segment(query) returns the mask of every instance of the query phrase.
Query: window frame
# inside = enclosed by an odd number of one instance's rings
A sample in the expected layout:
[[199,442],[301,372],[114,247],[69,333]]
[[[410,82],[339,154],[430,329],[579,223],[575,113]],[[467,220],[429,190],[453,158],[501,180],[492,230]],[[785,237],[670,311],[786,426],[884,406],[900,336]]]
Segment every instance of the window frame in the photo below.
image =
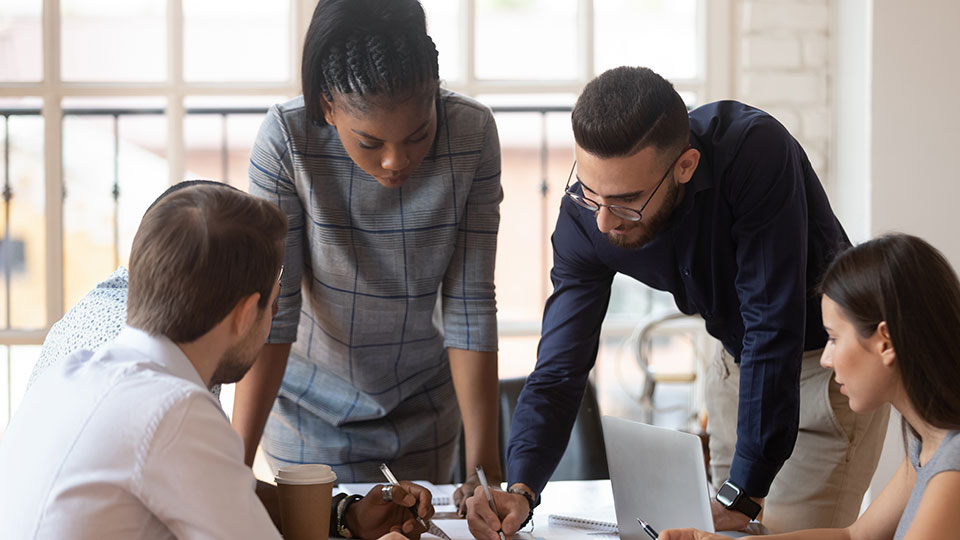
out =
[[[578,75],[575,79],[539,82],[480,79],[476,77],[476,0],[455,0],[459,3],[460,17],[460,34],[464,37],[459,54],[465,78],[446,82],[451,89],[470,96],[481,94],[534,94],[552,93],[577,95],[586,83],[598,75],[594,63],[595,50],[594,3],[602,0],[577,0],[578,42]],[[705,102],[724,98],[731,94],[730,79],[730,68],[732,9],[730,0],[697,0],[699,53],[697,63],[700,76],[689,79],[676,79],[670,80],[679,92],[692,92],[703,98]]]
[[[289,0],[291,54],[288,80],[275,83],[191,83],[183,81],[183,0],[166,0],[167,80],[156,83],[108,83],[66,82],[61,79],[60,30],[60,0],[42,0],[43,79],[38,82],[0,83],[0,97],[37,97],[41,99],[44,130],[46,327],[39,329],[0,329],[0,345],[40,345],[51,326],[64,315],[64,283],[63,178],[62,169],[63,99],[77,97],[163,97],[166,101],[168,179],[171,185],[183,179],[186,169],[186,150],[184,142],[185,98],[196,96],[267,96],[299,94],[299,53],[315,4],[315,0]],[[473,96],[484,94],[578,94],[584,85],[596,75],[594,65],[594,2],[599,0],[578,0],[578,77],[574,80],[540,82],[478,79],[475,74],[476,40],[476,0],[457,0],[459,4],[459,30],[462,37],[459,53],[464,79],[447,81],[449,89]],[[699,78],[672,81],[679,92],[694,92],[700,103],[725,98],[731,94],[732,10],[731,0],[698,0]],[[530,335],[534,325],[523,323],[505,329],[509,335]]]

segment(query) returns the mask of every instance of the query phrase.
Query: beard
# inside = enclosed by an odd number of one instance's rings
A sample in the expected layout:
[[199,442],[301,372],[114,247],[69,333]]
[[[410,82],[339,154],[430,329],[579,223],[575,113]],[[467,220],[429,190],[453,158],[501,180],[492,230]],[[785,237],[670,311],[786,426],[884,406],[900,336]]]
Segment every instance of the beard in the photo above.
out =
[[221,357],[209,383],[211,387],[217,384],[230,384],[240,381],[257,359],[261,350],[263,342],[256,339],[255,332],[251,332],[244,339],[227,349]]
[[644,217],[642,221],[634,222],[624,221],[622,225],[617,228],[618,234],[610,233],[606,235],[610,243],[617,247],[625,249],[638,249],[653,241],[669,220],[677,204],[680,188],[678,184],[672,181],[665,186],[666,190],[658,211],[648,217]]

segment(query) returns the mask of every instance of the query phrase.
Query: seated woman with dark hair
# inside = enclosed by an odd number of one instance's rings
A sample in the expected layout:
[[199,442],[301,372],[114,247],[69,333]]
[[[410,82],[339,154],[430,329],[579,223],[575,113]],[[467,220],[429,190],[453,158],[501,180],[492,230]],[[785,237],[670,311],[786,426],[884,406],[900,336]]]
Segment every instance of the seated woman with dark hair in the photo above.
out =
[[[824,325],[829,337],[821,362],[824,367],[833,368],[853,411],[869,411],[889,402],[903,415],[903,428],[908,455],[885,488],[858,520],[845,529],[816,529],[763,537],[787,540],[824,539],[907,539],[954,538],[960,535],[960,372],[960,281],[942,254],[926,242],[910,235],[894,234],[872,240],[841,253],[827,271],[821,287]],[[660,540],[715,540],[723,537],[691,529],[675,529],[661,532]]]

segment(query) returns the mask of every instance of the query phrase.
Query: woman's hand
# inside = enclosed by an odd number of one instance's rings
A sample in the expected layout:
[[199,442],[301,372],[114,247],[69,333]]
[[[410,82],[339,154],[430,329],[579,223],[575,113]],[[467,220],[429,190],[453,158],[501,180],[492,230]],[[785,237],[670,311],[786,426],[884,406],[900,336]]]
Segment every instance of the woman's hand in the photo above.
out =
[[[469,476],[464,483],[455,490],[453,497],[454,503],[458,508],[458,512],[462,518],[467,516],[467,505],[466,500],[472,496],[477,488],[480,484],[478,476],[475,472]],[[490,486],[495,489],[500,486],[501,480],[498,468],[487,475],[487,480]]]

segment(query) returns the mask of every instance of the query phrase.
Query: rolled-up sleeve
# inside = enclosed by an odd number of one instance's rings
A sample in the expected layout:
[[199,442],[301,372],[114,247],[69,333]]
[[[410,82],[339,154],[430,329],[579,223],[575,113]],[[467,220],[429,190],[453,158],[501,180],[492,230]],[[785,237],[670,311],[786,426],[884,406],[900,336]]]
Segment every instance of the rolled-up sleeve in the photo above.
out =
[[293,173],[294,169],[290,135],[278,106],[274,106],[269,111],[259,131],[252,150],[248,169],[250,193],[275,203],[287,216],[289,227],[285,240],[283,263],[284,267],[279,294],[279,310],[273,321],[267,343],[291,343],[296,341],[301,303],[301,279],[303,271],[304,229],[304,210],[295,185]]
[[499,225],[499,206],[503,196],[500,178],[501,161],[498,131],[492,114],[487,109],[483,132],[484,140],[478,165],[474,175],[464,209],[459,218],[456,247],[444,276],[442,288],[443,296],[444,347],[478,351],[497,351],[497,312],[494,282],[497,240]]
[[595,362],[599,345],[601,325],[607,309],[614,272],[596,260],[593,246],[581,224],[574,219],[575,206],[564,199],[553,238],[554,264],[550,274],[555,289],[545,305],[536,369],[527,379],[514,412],[507,458],[509,483],[521,482],[540,493],[562,457],[586,386],[589,373]]
[[740,366],[739,400],[736,447],[729,478],[751,496],[762,497],[766,495],[775,476],[792,451],[797,437],[799,422],[799,383],[805,331],[807,292],[807,210],[803,176],[805,157],[799,145],[779,123],[771,118],[758,123],[745,133],[738,157],[728,174],[728,199],[733,209],[732,239],[736,245],[737,270],[735,283],[744,329]]

